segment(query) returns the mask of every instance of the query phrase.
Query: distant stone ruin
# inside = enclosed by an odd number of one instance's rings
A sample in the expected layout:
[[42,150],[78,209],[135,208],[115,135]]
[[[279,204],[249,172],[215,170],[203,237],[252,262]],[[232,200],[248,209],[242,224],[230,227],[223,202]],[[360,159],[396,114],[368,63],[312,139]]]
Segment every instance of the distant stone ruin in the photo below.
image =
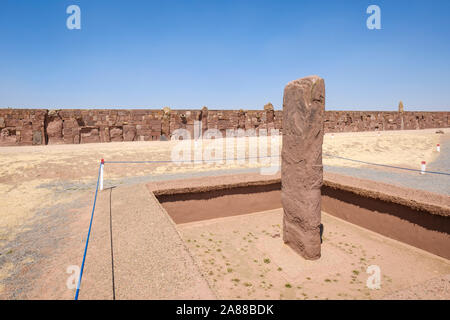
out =
[[[136,110],[94,109],[66,109],[58,110],[36,109],[0,109],[0,146],[22,145],[70,144],[102,142],[140,141],[168,140],[174,131],[181,128],[188,130],[194,138],[195,121],[201,121],[203,131],[210,129],[218,129],[225,135],[227,129],[255,129],[257,133],[259,129],[277,129],[282,130],[282,111],[274,109],[273,104],[267,103],[262,110],[209,110],[206,106],[199,110],[172,110],[166,107],[161,110],[140,109]],[[378,131],[391,130],[437,128],[445,128],[450,127],[450,112],[376,112],[354,111],[326,111],[324,115],[324,132]]]
[[282,160],[281,175],[282,191],[281,195],[284,213],[283,218],[283,239],[285,243],[305,258],[313,260],[321,257],[321,188],[323,181],[322,148],[324,131],[325,85],[323,79],[317,76],[311,76],[290,82],[285,88],[283,102],[283,125]]

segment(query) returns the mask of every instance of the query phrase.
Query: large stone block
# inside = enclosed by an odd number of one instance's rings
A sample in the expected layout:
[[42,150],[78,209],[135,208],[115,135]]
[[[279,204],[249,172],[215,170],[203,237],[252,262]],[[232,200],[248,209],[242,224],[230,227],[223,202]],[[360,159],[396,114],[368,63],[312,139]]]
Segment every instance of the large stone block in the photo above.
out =
[[42,133],[39,131],[33,131],[32,142],[33,145],[39,145],[43,144]]
[[58,112],[59,111],[53,110],[51,110],[48,115],[47,126],[46,130],[48,139],[48,144],[60,144],[64,143],[63,134],[63,121],[61,117]]
[[109,131],[110,141],[115,142],[119,142],[123,141],[123,129],[120,127],[113,127],[109,129]]
[[100,132],[99,128],[95,127],[82,127],[80,131],[80,142],[83,143],[96,143],[100,142]]
[[0,145],[3,146],[9,146],[16,145],[18,141],[18,137],[14,128],[4,128],[0,130]]
[[283,132],[282,155],[282,202],[284,211],[283,222],[283,241],[306,259],[319,259],[321,254],[321,194],[320,189],[323,182],[322,151],[324,128],[325,87],[323,79],[317,76],[312,76],[290,82],[285,88],[283,102]]
[[124,125],[123,128],[123,140],[126,141],[135,141],[136,139],[137,131],[135,126],[129,125]]

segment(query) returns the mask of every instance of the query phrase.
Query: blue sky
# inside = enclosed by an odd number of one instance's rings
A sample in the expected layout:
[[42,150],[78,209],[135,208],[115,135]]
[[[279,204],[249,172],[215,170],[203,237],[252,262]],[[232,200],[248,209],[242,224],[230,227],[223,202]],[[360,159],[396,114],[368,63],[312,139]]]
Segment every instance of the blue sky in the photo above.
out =
[[[77,0],[1,0],[0,5],[0,107],[87,108],[160,108],[165,105],[174,108],[200,108],[205,105],[212,109],[260,109],[270,100],[278,110],[282,107],[283,88],[291,80],[314,74],[322,76],[326,84],[326,109],[331,110],[396,110],[399,100],[403,100],[406,110],[420,110],[429,111],[450,110],[450,0],[414,1],[409,0],[371,1],[324,1],[204,0],[129,1]],[[81,30],[69,30],[66,26],[66,8],[73,3],[81,7]],[[381,30],[368,30],[366,7],[376,3],[381,9]]]

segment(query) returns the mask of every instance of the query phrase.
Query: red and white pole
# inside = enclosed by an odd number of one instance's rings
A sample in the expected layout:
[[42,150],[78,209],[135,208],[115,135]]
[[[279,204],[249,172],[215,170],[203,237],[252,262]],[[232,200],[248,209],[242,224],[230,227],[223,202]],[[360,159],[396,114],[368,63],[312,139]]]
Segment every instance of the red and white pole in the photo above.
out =
[[100,173],[99,182],[99,189],[102,190],[103,190],[103,177],[104,175],[103,176],[104,171],[103,173],[104,167],[104,159],[101,159]]
[[437,144],[436,148],[437,152],[440,152],[440,144]]
[[426,163],[427,162],[423,161],[421,163],[421,174],[425,174],[426,170]]

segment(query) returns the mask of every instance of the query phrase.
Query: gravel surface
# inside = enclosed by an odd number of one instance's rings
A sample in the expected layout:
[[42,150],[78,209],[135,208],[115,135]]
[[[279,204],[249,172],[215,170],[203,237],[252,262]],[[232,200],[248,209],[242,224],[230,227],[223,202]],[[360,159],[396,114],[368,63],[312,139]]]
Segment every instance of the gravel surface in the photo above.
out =
[[[430,173],[423,175],[418,172],[406,171],[395,169],[376,167],[363,167],[359,168],[331,166],[324,166],[325,171],[367,179],[384,182],[411,188],[424,190],[437,193],[450,195],[450,176],[446,175],[430,174]],[[441,151],[439,156],[434,162],[427,164],[427,170],[432,171],[445,172],[450,173],[450,138],[446,137],[441,143]],[[418,163],[418,170],[420,167],[420,163]]]

